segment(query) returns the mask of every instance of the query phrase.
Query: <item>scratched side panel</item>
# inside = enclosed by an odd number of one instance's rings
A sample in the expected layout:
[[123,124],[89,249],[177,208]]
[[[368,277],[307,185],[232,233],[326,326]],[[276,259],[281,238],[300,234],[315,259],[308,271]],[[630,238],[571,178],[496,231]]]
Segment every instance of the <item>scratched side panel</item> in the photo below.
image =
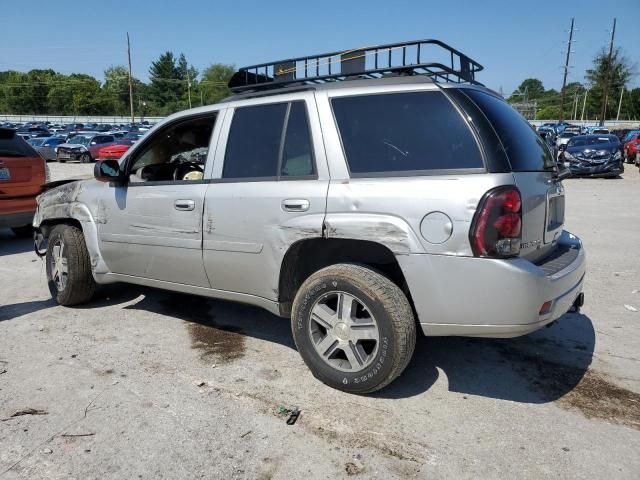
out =
[[[512,174],[479,174],[402,177],[392,177],[380,179],[354,179],[331,182],[327,202],[326,233],[329,238],[351,238],[369,240],[383,244],[396,254],[425,253],[464,256],[472,256],[468,235],[471,223],[480,199],[490,189],[496,186],[514,184]],[[426,214],[432,212],[442,212],[451,219],[451,236],[442,243],[430,243],[421,234],[421,223]]]

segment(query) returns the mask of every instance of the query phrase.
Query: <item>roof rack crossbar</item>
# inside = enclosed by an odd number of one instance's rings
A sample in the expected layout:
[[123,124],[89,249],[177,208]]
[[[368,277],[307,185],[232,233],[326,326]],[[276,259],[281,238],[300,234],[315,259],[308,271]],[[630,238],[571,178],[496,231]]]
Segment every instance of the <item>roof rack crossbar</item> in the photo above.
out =
[[[425,75],[436,81],[479,84],[475,79],[475,74],[484,67],[461,52],[438,40],[428,39],[399,43],[373,46],[339,52],[334,52],[294,58],[239,68],[229,82],[229,88],[235,93],[276,88],[292,85],[316,84],[355,78],[378,78],[391,75]],[[435,54],[440,57],[448,52],[445,62],[429,61],[422,60],[428,47],[436,48]]]

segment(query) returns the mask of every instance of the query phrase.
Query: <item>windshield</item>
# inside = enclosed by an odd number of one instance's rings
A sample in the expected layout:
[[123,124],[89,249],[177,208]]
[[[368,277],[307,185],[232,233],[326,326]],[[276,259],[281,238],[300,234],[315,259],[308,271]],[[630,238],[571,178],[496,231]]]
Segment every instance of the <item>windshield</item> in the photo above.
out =
[[73,144],[88,145],[89,141],[89,137],[80,136],[76,136],[74,137],[68,141],[69,144]]

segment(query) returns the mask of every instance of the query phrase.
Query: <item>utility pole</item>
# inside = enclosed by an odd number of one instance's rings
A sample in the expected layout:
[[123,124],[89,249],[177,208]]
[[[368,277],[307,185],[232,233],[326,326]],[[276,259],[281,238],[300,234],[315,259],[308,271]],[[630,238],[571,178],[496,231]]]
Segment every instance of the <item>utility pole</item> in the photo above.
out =
[[201,82],[200,94],[201,106],[203,106],[204,105],[203,100],[202,84]]
[[571,25],[569,33],[569,38],[564,69],[563,83],[562,85],[560,105],[560,116],[559,120],[562,121],[564,120],[564,110],[565,90],[568,72],[569,66],[570,52],[571,54],[572,39],[574,28],[574,17],[571,20]]
[[585,121],[584,120],[584,117],[586,104],[587,96],[590,89],[591,88],[587,88],[585,92],[585,94],[583,102],[581,117],[581,122]]
[[127,31],[127,51],[128,55],[129,77],[129,83],[130,105],[131,123],[134,123],[134,118],[133,95],[133,90],[132,73],[131,58],[130,39]]
[[574,98],[572,104],[572,120],[576,120],[577,118],[577,114],[578,98],[579,96],[577,88],[574,93]]
[[189,70],[187,66],[187,78],[188,96],[188,100],[190,110],[192,108],[191,95],[191,84]]
[[615,33],[616,23],[615,17],[613,21],[613,26],[611,34],[610,46],[608,58],[606,68],[605,78],[605,82],[603,90],[603,97],[601,113],[600,126],[604,125],[604,122],[606,118],[606,112],[608,96],[609,80],[610,75]]
[[620,116],[621,106],[624,90],[624,85],[622,85],[621,90],[620,96],[618,109],[617,112],[616,121],[618,121]]

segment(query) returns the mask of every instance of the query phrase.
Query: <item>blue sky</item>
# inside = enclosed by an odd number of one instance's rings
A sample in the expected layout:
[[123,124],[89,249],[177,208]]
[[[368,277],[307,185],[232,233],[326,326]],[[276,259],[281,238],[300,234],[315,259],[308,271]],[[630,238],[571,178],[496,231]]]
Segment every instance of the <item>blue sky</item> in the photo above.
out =
[[[297,56],[421,38],[437,38],[468,54],[486,67],[477,78],[489,87],[509,93],[526,77],[538,77],[548,89],[560,87],[570,18],[576,17],[575,44],[569,81],[580,81],[594,54],[608,43],[613,16],[617,16],[616,42],[640,72],[640,0],[558,1],[432,1],[372,0],[270,1],[156,0],[152,2],[111,0],[100,2],[57,0],[27,2],[3,1],[0,20],[0,70],[14,69],[24,71],[34,68],[50,67],[63,73],[79,72],[93,75],[101,79],[103,70],[110,65],[126,64],[126,31],[131,34],[134,75],[146,81],[150,62],[164,51],[184,52],[190,62],[200,70],[215,62],[230,63],[239,66]],[[640,86],[640,74],[632,79],[632,86]]]

